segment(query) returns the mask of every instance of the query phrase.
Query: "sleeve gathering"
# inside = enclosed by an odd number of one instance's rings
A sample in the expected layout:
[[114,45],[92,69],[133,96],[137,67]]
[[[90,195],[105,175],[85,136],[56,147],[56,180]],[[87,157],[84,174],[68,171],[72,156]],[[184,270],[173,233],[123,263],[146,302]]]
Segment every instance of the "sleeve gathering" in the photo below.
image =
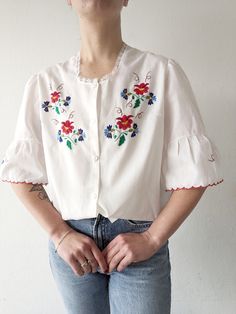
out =
[[2,182],[22,183],[43,184],[47,185],[48,183],[44,152],[41,133],[41,125],[39,108],[38,85],[38,75],[34,73],[27,81],[25,85],[22,99],[16,123],[14,136],[7,148],[3,157],[0,167],[0,178]]
[[214,141],[207,135],[206,129],[192,88],[189,80],[181,66],[174,60],[168,58],[164,110],[164,139],[162,163],[161,176],[161,180],[164,187],[165,191],[170,191],[182,189],[187,189],[213,186],[223,182],[223,178],[221,166],[221,155]]

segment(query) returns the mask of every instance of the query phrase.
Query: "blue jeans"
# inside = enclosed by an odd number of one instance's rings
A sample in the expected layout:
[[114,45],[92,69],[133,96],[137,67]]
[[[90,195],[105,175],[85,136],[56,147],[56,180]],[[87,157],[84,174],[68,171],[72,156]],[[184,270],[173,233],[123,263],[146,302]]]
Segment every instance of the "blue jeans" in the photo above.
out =
[[[71,268],[58,254],[54,252],[54,243],[49,239],[48,245],[49,253],[49,261],[52,274],[65,306],[67,313],[72,314],[170,314],[171,302],[171,266],[169,256],[168,241],[152,256],[147,260],[129,264],[122,272],[118,272],[115,268],[112,272],[104,274],[98,266],[96,273],[87,273],[82,276],[75,275]],[[105,217],[100,214],[94,218],[74,220],[64,220],[68,225],[77,231],[91,237],[96,243],[100,250],[103,250],[111,240],[121,233],[132,232],[142,232],[149,228],[153,221],[144,221],[119,219],[112,223]]]

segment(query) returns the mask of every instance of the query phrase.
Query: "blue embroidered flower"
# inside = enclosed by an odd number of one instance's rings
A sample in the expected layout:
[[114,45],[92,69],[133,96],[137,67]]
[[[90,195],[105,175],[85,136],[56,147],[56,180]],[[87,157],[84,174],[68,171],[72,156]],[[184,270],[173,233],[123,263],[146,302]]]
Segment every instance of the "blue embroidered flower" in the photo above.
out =
[[104,129],[104,133],[106,137],[111,138],[112,138],[112,132],[111,134],[112,126],[113,125],[109,125]]
[[138,125],[135,123],[133,123],[133,132],[131,133],[131,137],[137,136],[136,135],[139,131]]
[[127,88],[123,89],[123,90],[120,95],[122,95],[120,96],[127,100],[128,99],[128,95]]
[[69,105],[71,101],[71,97],[69,96],[67,96],[64,102],[64,106],[68,106]]
[[80,128],[79,130],[78,128],[78,133],[77,134],[81,135],[78,137],[78,141],[83,141],[85,137],[85,135],[84,131]]
[[42,107],[46,113],[47,112],[49,111],[49,106],[50,102],[48,101],[44,101],[43,105],[42,103]]
[[155,100],[156,102],[157,98],[151,91],[147,97],[146,95],[146,99],[150,99],[148,101],[148,105],[150,105],[154,103]]
[[62,142],[63,140],[61,136],[61,130],[58,130],[57,139],[59,142]]

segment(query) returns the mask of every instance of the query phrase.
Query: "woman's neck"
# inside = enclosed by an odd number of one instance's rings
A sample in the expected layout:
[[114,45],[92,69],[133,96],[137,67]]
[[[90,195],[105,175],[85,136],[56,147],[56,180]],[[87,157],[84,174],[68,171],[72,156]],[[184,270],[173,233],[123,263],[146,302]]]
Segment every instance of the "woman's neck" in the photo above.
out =
[[85,66],[95,66],[99,63],[100,64],[112,62],[112,60],[115,60],[118,53],[123,43],[121,32],[120,21],[120,17],[116,20],[95,21],[94,23],[89,22],[84,19],[80,19],[80,53],[81,63]]

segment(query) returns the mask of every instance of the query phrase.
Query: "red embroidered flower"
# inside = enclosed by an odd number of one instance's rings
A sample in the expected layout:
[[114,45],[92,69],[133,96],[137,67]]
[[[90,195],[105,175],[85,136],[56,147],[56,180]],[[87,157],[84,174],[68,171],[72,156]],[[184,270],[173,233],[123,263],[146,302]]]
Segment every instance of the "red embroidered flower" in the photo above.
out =
[[128,128],[130,128],[132,124],[133,120],[130,118],[134,116],[133,115],[124,115],[121,117],[116,118],[116,120],[118,120],[117,124],[120,129],[125,130]]
[[57,102],[60,97],[60,92],[54,91],[55,92],[51,93],[51,100],[53,103]]
[[62,122],[62,126],[61,128],[65,134],[68,134],[72,132],[74,128],[75,127],[71,124],[75,122],[67,120],[64,122]]
[[134,85],[135,89],[134,87],[134,92],[138,95],[142,95],[148,92],[149,88],[149,83],[142,83],[140,84],[136,84]]

